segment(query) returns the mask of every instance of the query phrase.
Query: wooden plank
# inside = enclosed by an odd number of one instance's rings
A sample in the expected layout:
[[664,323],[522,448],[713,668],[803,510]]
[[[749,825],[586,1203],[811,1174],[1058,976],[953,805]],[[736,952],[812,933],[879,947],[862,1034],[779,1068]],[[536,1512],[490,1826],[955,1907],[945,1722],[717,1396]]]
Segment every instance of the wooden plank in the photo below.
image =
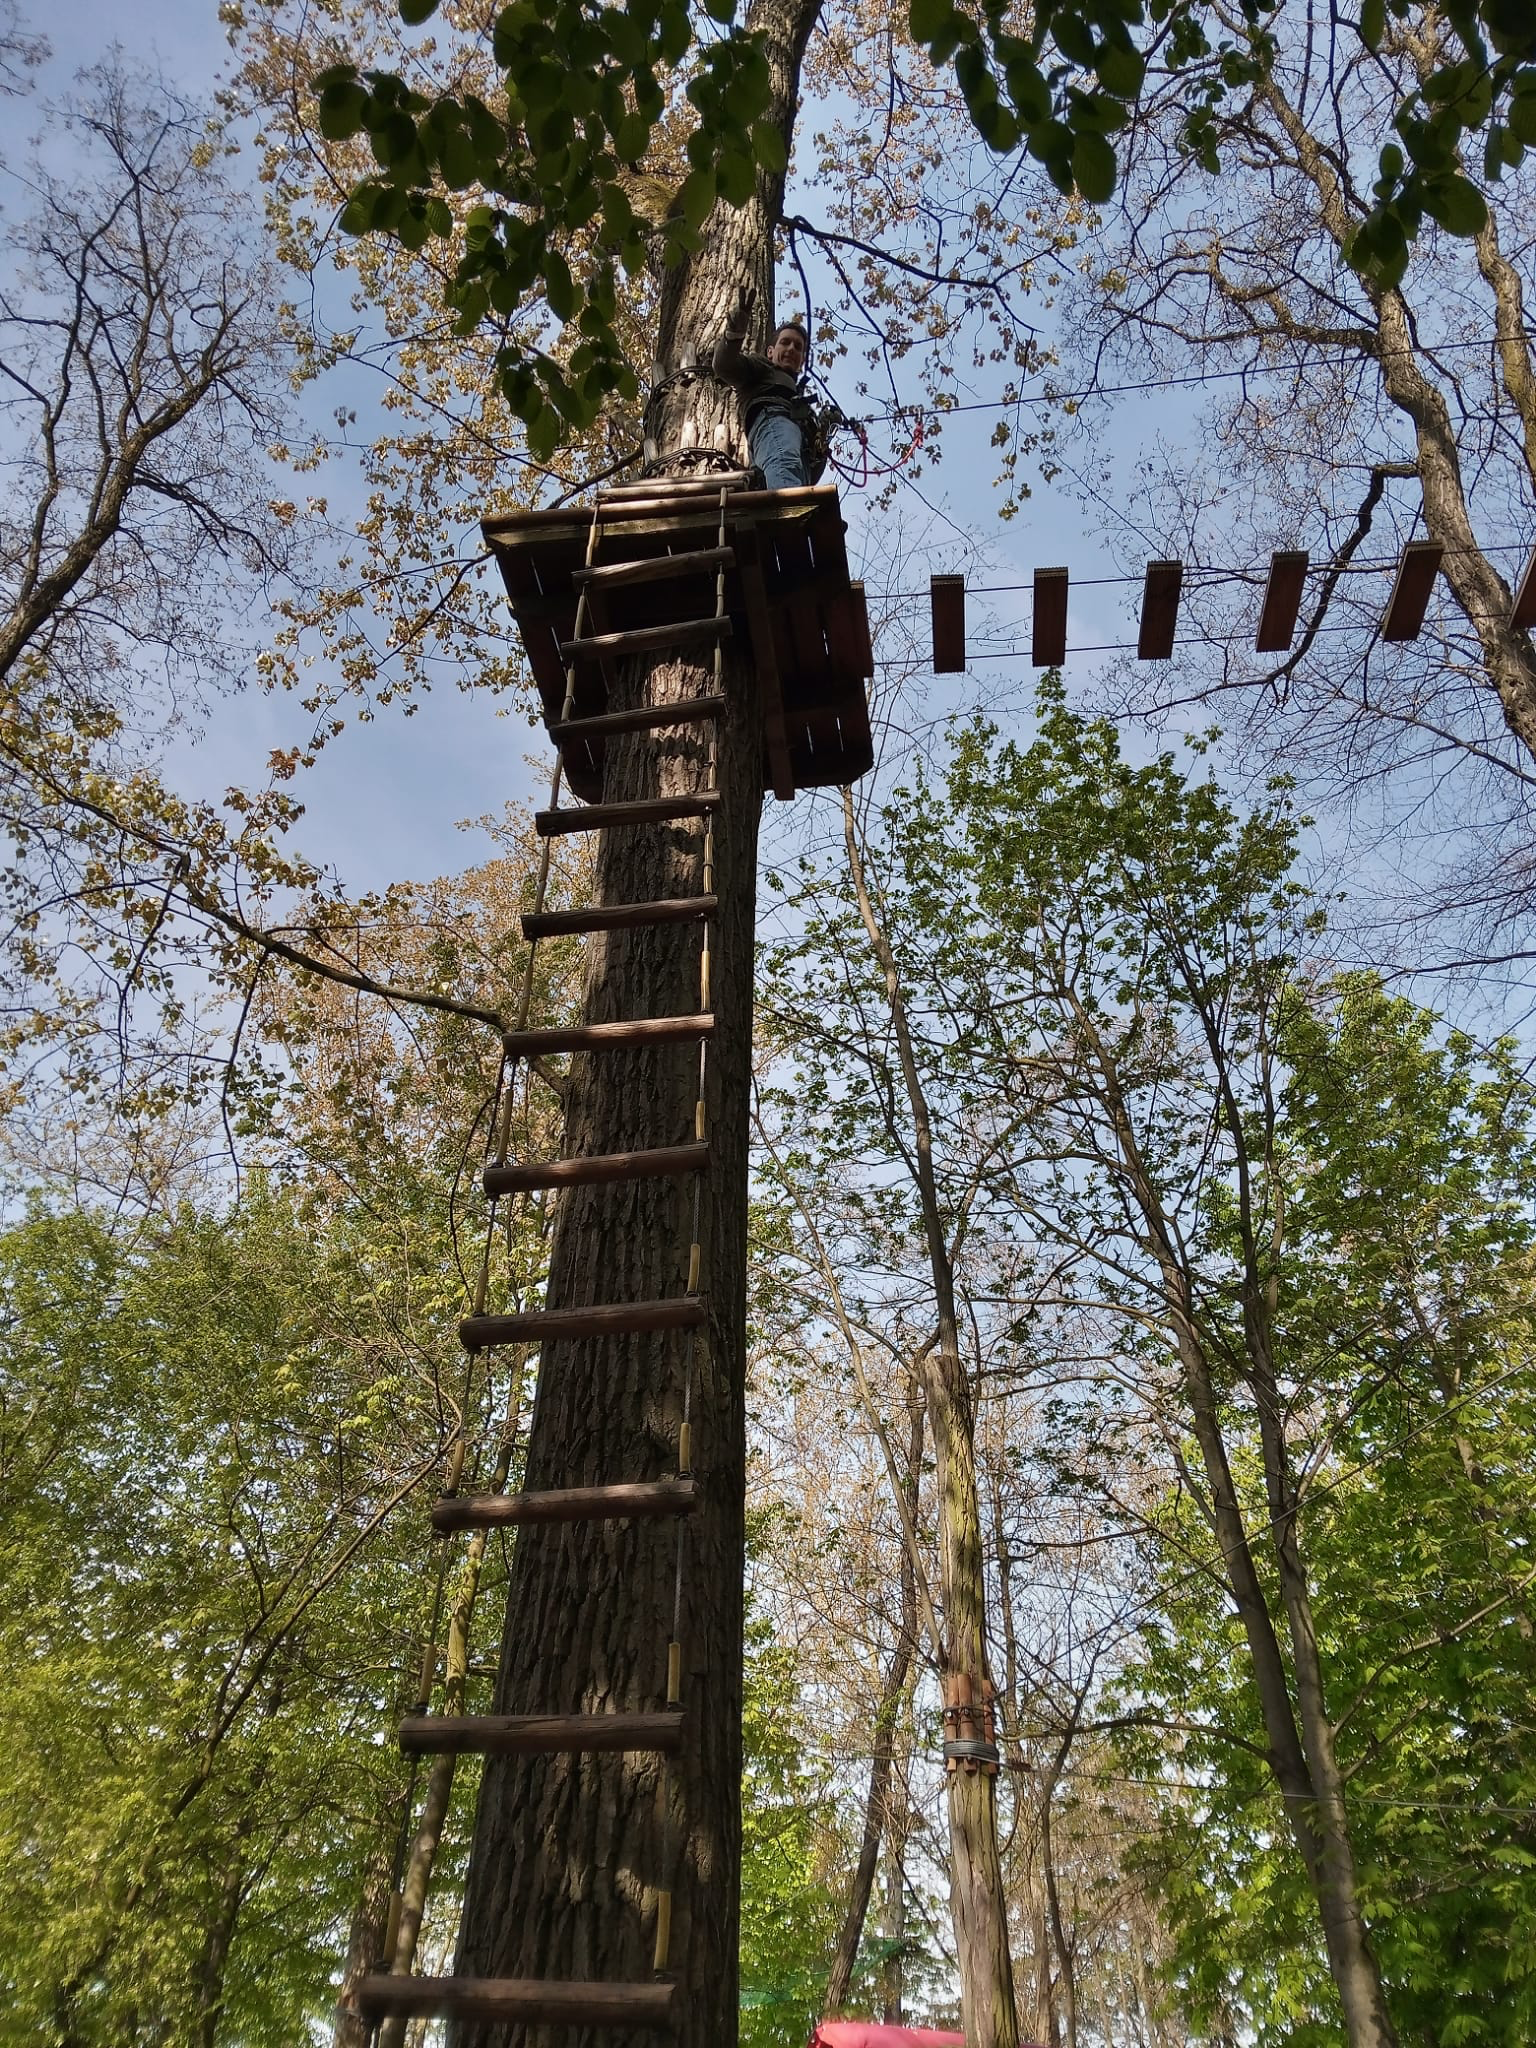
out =
[[707,1308],[698,1296],[686,1295],[672,1298],[504,1314],[479,1315],[462,1318],[457,1330],[463,1347],[472,1353],[506,1343],[528,1343],[699,1328],[707,1321]]
[[673,1043],[710,1037],[715,1027],[713,1013],[562,1027],[537,1028],[506,1033],[503,1042],[510,1057],[527,1057],[576,1051],[599,1051],[636,1045]]
[[484,1755],[641,1752],[673,1754],[680,1752],[686,1717],[679,1709],[653,1713],[612,1713],[557,1715],[408,1716],[398,1726],[398,1745],[405,1755],[476,1754]]
[[1388,642],[1404,642],[1414,640],[1421,631],[1429,599],[1443,556],[1442,545],[1433,541],[1415,541],[1406,544],[1398,567],[1381,630],[1381,639]]
[[966,667],[965,640],[965,589],[963,575],[933,575],[931,579],[932,663],[935,674],[962,673]]
[[689,644],[697,640],[731,638],[732,628],[729,616],[709,616],[621,631],[607,632],[560,643],[559,651],[564,660],[598,659]]
[[1510,622],[1512,626],[1529,630],[1536,626],[1536,550],[1532,555],[1521,578],[1512,607]]
[[550,724],[547,728],[551,739],[559,746],[599,739],[612,735],[703,722],[723,716],[728,700],[723,693],[708,693],[668,704],[638,706],[625,710]]
[[675,1176],[709,1169],[709,1146],[705,1140],[675,1146],[551,1160],[546,1162],[490,1165],[483,1170],[483,1186],[487,1197],[566,1186],[617,1183]]
[[536,832],[543,838],[617,827],[634,826],[705,816],[718,807],[719,791],[705,790],[696,793],[672,797],[540,811],[535,816]]
[[417,1977],[379,1973],[363,1977],[354,1995],[358,2009],[368,2020],[388,2016],[520,2021],[528,2024],[663,2029],[675,2025],[676,1986],[669,1983],[626,1984],[459,1977]]
[[1069,583],[1069,571],[1066,566],[1036,568],[1033,581],[1032,631],[1031,658],[1035,667],[1058,667],[1066,658]]
[[731,547],[718,547],[676,554],[643,558],[639,560],[580,568],[573,572],[572,582],[577,588],[586,585],[608,590],[726,569],[734,565],[734,552]]
[[1138,639],[1138,658],[1142,660],[1167,660],[1173,651],[1182,581],[1182,564],[1177,561],[1155,561],[1147,563]]
[[1262,602],[1255,641],[1255,652],[1282,652],[1288,650],[1293,639],[1309,564],[1309,552],[1292,550],[1273,553]]
[[443,1534],[476,1528],[607,1520],[645,1520],[687,1515],[697,1506],[697,1487],[693,1479],[672,1479],[655,1482],[619,1484],[522,1493],[441,1497],[432,1507],[433,1530]]
[[521,922],[523,935],[527,940],[705,920],[715,914],[719,903],[715,894],[702,894],[691,897],[653,900],[522,915]]
[[775,622],[768,604],[758,535],[750,530],[736,538],[739,580],[763,710],[765,754],[767,758],[768,780],[776,799],[786,800],[794,795],[795,784],[787,736],[783,693],[775,640]]
[[854,624],[858,637],[858,657],[855,671],[862,680],[873,679],[875,668],[865,586],[863,580],[853,580],[849,587],[854,603]]
[[717,493],[723,488],[729,489],[747,480],[750,472],[739,468],[700,476],[658,477],[629,480],[606,486],[599,493],[599,499],[605,501],[614,497],[655,495],[662,492],[683,495]]

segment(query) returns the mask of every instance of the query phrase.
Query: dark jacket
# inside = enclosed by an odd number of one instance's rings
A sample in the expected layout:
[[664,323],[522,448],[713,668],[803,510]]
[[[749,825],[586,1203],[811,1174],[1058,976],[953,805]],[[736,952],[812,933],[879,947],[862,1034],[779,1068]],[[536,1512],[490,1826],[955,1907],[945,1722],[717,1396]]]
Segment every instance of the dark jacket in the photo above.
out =
[[746,425],[750,429],[754,416],[768,411],[788,414],[807,436],[815,429],[816,413],[798,378],[764,358],[745,350],[740,336],[727,332],[717,341],[712,354],[712,369],[717,376],[734,385],[742,392]]

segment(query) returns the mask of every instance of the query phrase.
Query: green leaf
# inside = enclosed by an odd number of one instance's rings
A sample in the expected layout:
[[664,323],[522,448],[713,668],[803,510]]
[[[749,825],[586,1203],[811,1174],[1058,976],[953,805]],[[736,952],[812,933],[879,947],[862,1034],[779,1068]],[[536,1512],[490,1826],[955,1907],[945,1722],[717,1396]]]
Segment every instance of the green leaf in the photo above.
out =
[[1080,16],[1069,12],[1063,12],[1052,16],[1050,31],[1052,37],[1061,53],[1072,62],[1084,67],[1094,66],[1096,58],[1096,49],[1092,32],[1088,22]]
[[1145,75],[1145,61],[1140,52],[1127,42],[1110,41],[1101,51],[1095,66],[1100,83],[1105,91],[1122,100],[1133,100],[1140,89]]
[[643,156],[651,138],[652,123],[637,112],[627,112],[614,133],[614,145],[617,156],[626,164],[634,164]]
[[1072,149],[1072,173],[1079,191],[1090,203],[1103,204],[1111,198],[1115,187],[1117,171],[1114,149],[1103,135],[1085,131],[1077,136]]
[[1379,49],[1385,30],[1385,0],[1362,0],[1359,27],[1360,35],[1369,48],[1374,51]]
[[732,23],[736,12],[736,0],[704,0],[705,11],[712,20],[725,25]]
[[427,21],[437,10],[438,0],[398,0],[398,9],[402,20],[409,26],[417,26]]
[[751,131],[752,146],[758,164],[774,174],[783,174],[787,168],[788,156],[783,134],[777,125],[770,121],[760,121],[753,124]]
[[931,45],[950,30],[955,11],[952,0],[911,0],[909,11],[909,28],[914,41],[924,45]]
[[1022,122],[1031,128],[1050,118],[1052,107],[1050,91],[1042,74],[1032,58],[1027,55],[1010,59],[1006,68],[1006,78],[1010,96]]
[[716,171],[716,178],[719,194],[730,204],[738,207],[747,203],[754,191],[756,167],[752,158],[733,149],[722,152]]
[[694,169],[685,181],[678,196],[678,209],[683,220],[688,227],[695,230],[701,228],[714,203],[716,195],[716,175],[714,167]]
[[555,249],[547,248],[544,257],[544,274],[546,297],[550,308],[562,322],[569,321],[577,310],[578,292],[570,270],[563,256]]
[[1425,183],[1424,204],[1431,217],[1449,232],[1459,236],[1471,236],[1480,231],[1487,221],[1487,208],[1483,197],[1469,181],[1457,174],[1452,173]]
[[354,80],[340,80],[326,86],[319,97],[318,122],[322,135],[332,140],[346,140],[359,132],[364,125],[369,100],[365,88]]
[[452,212],[447,202],[440,195],[434,194],[427,198],[424,209],[425,224],[431,235],[444,238],[452,234],[454,225]]

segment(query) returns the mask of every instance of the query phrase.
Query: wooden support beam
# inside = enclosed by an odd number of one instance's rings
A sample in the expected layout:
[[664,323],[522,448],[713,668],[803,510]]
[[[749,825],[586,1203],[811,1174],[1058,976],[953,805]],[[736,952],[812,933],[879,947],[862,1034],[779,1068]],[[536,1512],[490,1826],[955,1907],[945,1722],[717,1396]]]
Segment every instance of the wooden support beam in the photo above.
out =
[[1422,628],[1428,602],[1443,556],[1442,544],[1432,541],[1414,541],[1406,544],[1396,574],[1381,630],[1382,641],[1405,642],[1417,638]]
[[714,1029],[713,1013],[564,1027],[543,1027],[505,1034],[503,1042],[510,1057],[525,1057],[579,1051],[600,1051],[644,1044],[676,1043],[710,1037]]
[[358,2010],[369,2020],[390,2016],[520,2021],[528,2024],[665,2029],[675,2025],[676,1986],[669,1983],[622,1984],[458,1977],[415,1977],[380,1973],[364,1977],[354,1994]]
[[602,591],[728,569],[733,565],[735,556],[729,545],[674,554],[650,557],[634,561],[577,568],[571,573],[574,587],[589,586]]
[[852,580],[849,586],[852,600],[852,621],[857,640],[857,672],[861,679],[870,680],[874,677],[875,667],[864,580]]
[[1527,564],[1514,598],[1510,622],[1513,627],[1529,630],[1536,627],[1536,550]]
[[403,1755],[475,1754],[486,1755],[584,1753],[679,1753],[686,1719],[681,1710],[657,1712],[550,1715],[408,1716],[399,1723],[398,1742]]
[[689,897],[586,907],[586,908],[524,914],[520,920],[524,937],[529,940],[667,924],[703,921],[713,916],[718,906],[718,897],[711,893]]
[[728,615],[709,616],[620,631],[601,633],[559,643],[560,658],[567,661],[588,658],[609,658],[638,652],[668,649],[701,640],[731,638],[732,626]]
[[782,681],[777,658],[774,615],[767,596],[760,539],[756,531],[744,530],[737,535],[740,588],[745,608],[763,715],[763,733],[769,783],[777,800],[789,800],[795,791],[785,714]]
[[704,790],[693,794],[630,802],[604,803],[539,811],[535,817],[536,832],[542,838],[618,827],[637,826],[705,816],[719,806],[719,795],[717,790]]
[[1033,595],[1031,659],[1034,667],[1054,667],[1062,664],[1066,656],[1069,574],[1067,567],[1037,568],[1034,574]]
[[432,1511],[433,1530],[443,1534],[477,1528],[605,1520],[641,1520],[687,1515],[697,1506],[697,1488],[692,1478],[506,1494],[444,1496],[435,1502]]
[[736,469],[700,477],[659,477],[626,481],[607,486],[598,494],[601,503],[628,497],[645,497],[660,494],[672,496],[717,495],[722,488],[732,489],[746,482],[750,473],[746,470]]
[[1173,652],[1182,582],[1182,564],[1178,561],[1151,561],[1146,570],[1138,639],[1138,658],[1142,660],[1166,660]]
[[965,637],[965,594],[964,577],[960,575],[933,575],[931,579],[931,609],[934,673],[963,673],[966,666]]
[[722,693],[710,693],[669,704],[636,706],[628,709],[552,723],[548,728],[551,739],[557,746],[600,739],[613,735],[707,721],[723,715],[727,700]]
[[514,1313],[473,1315],[460,1320],[458,1332],[462,1345],[473,1353],[506,1343],[528,1343],[699,1328],[707,1321],[707,1308],[698,1296],[686,1295],[678,1297]]
[[1308,551],[1278,551],[1273,554],[1262,602],[1255,641],[1256,652],[1282,652],[1290,649],[1300,608],[1309,561]]
[[709,1169],[709,1143],[702,1141],[668,1147],[566,1158],[537,1163],[490,1165],[483,1170],[483,1187],[487,1197],[568,1186],[631,1182],[645,1179],[671,1177]]

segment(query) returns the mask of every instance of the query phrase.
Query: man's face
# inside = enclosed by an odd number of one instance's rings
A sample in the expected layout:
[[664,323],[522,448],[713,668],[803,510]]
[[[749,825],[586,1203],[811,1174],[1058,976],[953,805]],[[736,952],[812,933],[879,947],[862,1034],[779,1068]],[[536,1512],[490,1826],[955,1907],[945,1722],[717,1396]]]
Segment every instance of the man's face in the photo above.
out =
[[805,366],[805,343],[799,330],[786,328],[780,330],[775,338],[770,357],[774,365],[798,376]]

